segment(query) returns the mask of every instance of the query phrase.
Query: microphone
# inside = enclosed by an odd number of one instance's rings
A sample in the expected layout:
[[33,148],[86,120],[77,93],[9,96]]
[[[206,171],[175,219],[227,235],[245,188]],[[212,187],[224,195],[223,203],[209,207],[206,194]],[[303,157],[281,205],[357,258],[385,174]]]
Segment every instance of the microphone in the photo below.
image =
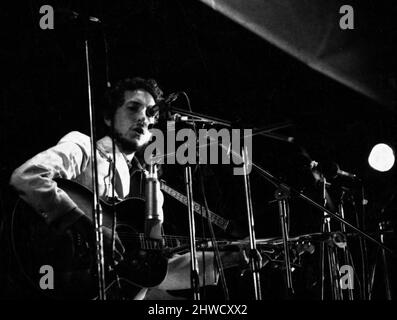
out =
[[157,199],[158,185],[157,168],[155,164],[149,164],[149,171],[146,177],[145,191],[146,195],[145,210],[145,236],[152,239],[161,240],[162,238],[162,227],[163,217],[159,214],[161,209],[158,205],[158,197]]
[[356,174],[345,171],[341,169],[340,168],[338,164],[334,162],[327,162],[319,164],[317,162],[313,161],[311,165],[312,169],[320,167],[320,168],[325,176],[330,178],[333,179],[340,177],[347,178],[353,180],[359,180],[358,176]]
[[157,115],[160,112],[164,110],[167,110],[170,104],[175,101],[179,97],[179,93],[171,93],[171,94],[167,96],[168,97],[159,101],[154,105],[146,109],[146,116],[149,117],[153,117]]
[[87,20],[94,23],[102,23],[102,22],[99,18],[91,16],[85,16],[82,14],[72,10],[64,8],[56,8],[54,11],[61,21],[61,22],[65,23],[69,21],[73,21],[82,22],[86,19]]

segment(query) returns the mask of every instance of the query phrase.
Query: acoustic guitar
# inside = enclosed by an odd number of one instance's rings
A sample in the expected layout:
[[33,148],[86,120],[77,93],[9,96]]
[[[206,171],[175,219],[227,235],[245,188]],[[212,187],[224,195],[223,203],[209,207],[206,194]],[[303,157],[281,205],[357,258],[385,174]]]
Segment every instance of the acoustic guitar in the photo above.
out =
[[[21,271],[32,286],[44,297],[59,299],[96,299],[98,292],[98,286],[94,229],[88,227],[84,229],[72,227],[60,234],[47,225],[41,217],[26,203],[20,199],[16,203],[12,216],[11,235],[13,252]],[[189,252],[189,237],[164,235],[162,241],[149,239],[142,233],[144,229],[144,218],[145,202],[139,198],[129,198],[114,205],[108,202],[100,200],[103,216],[103,223],[105,227],[112,228],[114,213],[116,213],[116,231],[125,250],[121,259],[113,261],[111,248],[105,246],[106,280],[106,291],[108,299],[134,299],[142,289],[158,286],[164,279],[167,273],[168,260],[171,255]],[[57,179],[58,187],[65,191],[90,220],[93,221],[92,191],[87,188],[71,180]],[[282,248],[280,244],[274,245],[272,241],[260,240],[257,245],[258,249],[268,257],[279,258],[282,253]],[[220,250],[240,250],[242,246],[248,246],[248,241],[237,241],[221,240],[216,242]],[[43,266],[50,266],[53,272],[53,282],[51,288],[42,285],[44,274],[39,272]],[[196,244],[199,250],[213,250],[212,243],[209,239],[196,239]],[[300,254],[307,249],[297,248],[292,250]]]

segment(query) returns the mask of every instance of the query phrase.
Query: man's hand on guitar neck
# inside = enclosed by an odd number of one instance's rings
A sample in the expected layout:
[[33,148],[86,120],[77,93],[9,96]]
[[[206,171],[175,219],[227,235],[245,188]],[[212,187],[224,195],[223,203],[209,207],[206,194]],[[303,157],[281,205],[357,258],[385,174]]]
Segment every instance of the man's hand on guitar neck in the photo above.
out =
[[[228,252],[221,253],[222,264],[225,269],[233,267],[239,267],[244,270],[248,268],[250,260],[249,258],[250,254],[250,250],[248,247],[240,246],[238,250],[231,250]],[[259,269],[263,268],[269,261],[266,255],[263,255],[259,249],[258,251],[258,257],[257,257],[259,265]]]
[[[79,234],[95,251],[95,226],[93,221],[85,215],[83,211],[77,207],[76,207],[53,223],[50,227],[57,235],[68,235]],[[108,260],[114,258],[114,262],[118,262],[122,260],[125,249],[116,231],[115,238],[115,242],[114,255],[112,248],[112,229],[104,226],[102,229],[103,233],[104,245],[105,259]]]

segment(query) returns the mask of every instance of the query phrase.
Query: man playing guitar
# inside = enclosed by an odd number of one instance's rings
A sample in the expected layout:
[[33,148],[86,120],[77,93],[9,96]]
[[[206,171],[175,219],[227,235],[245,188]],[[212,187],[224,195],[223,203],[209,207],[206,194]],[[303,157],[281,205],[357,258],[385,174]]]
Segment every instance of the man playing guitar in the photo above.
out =
[[[146,110],[162,99],[162,91],[153,79],[132,78],[119,81],[110,92],[107,107],[104,113],[104,118],[109,134],[97,141],[97,166],[99,195],[102,200],[116,198],[121,200],[131,197],[145,198],[144,190],[144,166],[137,155],[150,142],[151,134],[149,130],[155,121],[154,117],[148,117]],[[22,199],[38,213],[50,228],[61,234],[73,228],[94,234],[93,222],[87,213],[77,205],[72,196],[59,186],[57,182],[59,178],[76,182],[92,191],[91,145],[90,137],[75,131],[67,134],[54,146],[36,155],[14,171],[10,182]],[[159,289],[169,290],[190,289],[190,255],[186,254],[174,254],[168,257],[168,267],[165,278],[158,285]],[[112,246],[112,227],[106,224],[103,229],[105,246],[105,259],[118,258],[122,260],[125,248],[116,233],[116,246]],[[218,282],[212,252],[207,252],[205,259],[205,273],[200,267],[200,284],[208,285],[214,285]],[[245,252],[241,251],[222,253],[223,268],[246,264]],[[159,216],[163,216],[162,207],[165,200],[159,187],[157,193]],[[134,298],[140,299],[144,298],[146,289]],[[200,253],[198,257],[200,266],[203,258]],[[116,170],[111,170],[114,164]],[[139,214],[137,211],[130,214]]]

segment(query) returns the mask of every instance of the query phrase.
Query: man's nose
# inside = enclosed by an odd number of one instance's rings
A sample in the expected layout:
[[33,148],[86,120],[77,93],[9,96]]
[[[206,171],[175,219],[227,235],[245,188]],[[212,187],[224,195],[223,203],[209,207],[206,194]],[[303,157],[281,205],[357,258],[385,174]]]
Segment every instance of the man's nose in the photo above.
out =
[[147,108],[145,107],[146,108],[142,108],[141,112],[139,114],[138,122],[141,123],[142,126],[148,127],[150,123],[150,119],[149,118],[146,114],[146,112]]

